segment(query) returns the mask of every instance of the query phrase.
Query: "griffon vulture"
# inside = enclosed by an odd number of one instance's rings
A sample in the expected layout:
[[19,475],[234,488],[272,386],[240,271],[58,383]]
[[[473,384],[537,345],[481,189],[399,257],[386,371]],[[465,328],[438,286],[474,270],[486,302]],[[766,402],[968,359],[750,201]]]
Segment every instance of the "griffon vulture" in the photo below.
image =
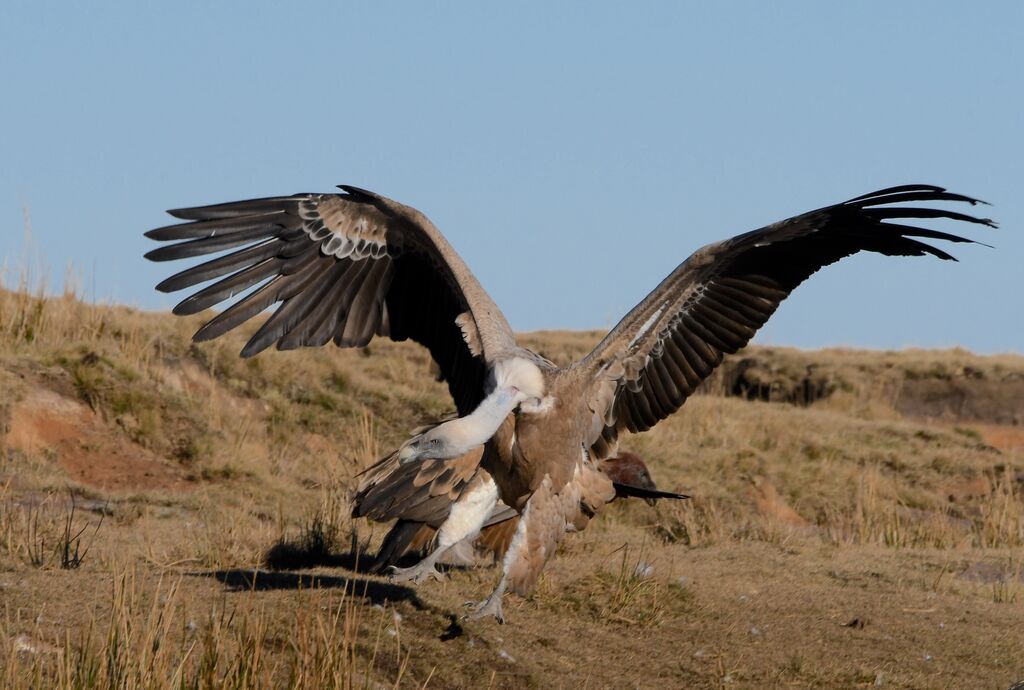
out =
[[[369,569],[372,573],[386,571],[396,580],[421,582],[428,578],[440,579],[442,575],[435,567],[442,557],[453,558],[457,563],[467,565],[473,563],[473,543],[498,559],[506,552],[518,522],[519,513],[499,501],[497,488],[489,473],[479,465],[484,448],[480,446],[454,459],[437,459],[402,465],[394,452],[360,474],[365,477],[355,493],[352,517],[367,517],[379,521],[396,520],[384,539]],[[641,497],[653,506],[658,498],[686,499],[684,494],[659,491],[645,462],[635,453],[621,452],[618,456],[604,460],[599,467],[612,481],[616,497]],[[406,554],[420,552],[430,546],[434,547],[418,564],[400,569],[397,564]]]
[[343,347],[364,346],[376,335],[419,342],[430,351],[448,385],[459,415],[409,439],[397,453],[402,466],[458,457],[483,444],[480,463],[494,479],[501,501],[521,514],[495,590],[470,615],[503,620],[501,602],[506,589],[527,594],[565,533],[581,529],[614,495],[614,486],[596,463],[612,454],[621,433],[645,431],[677,410],[725,356],[744,346],[792,291],[818,269],[863,250],[895,256],[954,257],[922,240],[972,241],[954,234],[905,224],[920,219],[942,218],[994,226],[990,220],[917,203],[978,201],[928,184],[886,188],[700,248],[666,277],[582,359],[562,368],[518,344],[504,316],[439,230],[420,211],[365,190],[343,185],[341,194],[300,194],[173,210],[169,214],[186,222],[146,232],[151,239],[175,243],[149,251],[146,258],[161,261],[224,253],[162,281],[156,288],[167,293],[215,280],[176,305],[174,314],[194,314],[250,290],[196,332],[195,341],[214,339],[280,302],[243,348],[241,356],[252,356],[273,345],[282,350],[331,342]]

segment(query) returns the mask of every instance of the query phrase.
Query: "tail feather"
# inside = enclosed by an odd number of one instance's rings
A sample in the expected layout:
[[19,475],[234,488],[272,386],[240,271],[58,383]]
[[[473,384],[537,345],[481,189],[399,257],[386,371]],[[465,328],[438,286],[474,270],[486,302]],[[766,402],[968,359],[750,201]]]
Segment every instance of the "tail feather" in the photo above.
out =
[[[385,537],[373,562],[369,567],[369,572],[378,573],[390,566],[397,565],[403,556],[410,551],[410,547],[423,539],[429,540],[433,535],[434,530],[430,526],[420,522],[399,519],[392,527]],[[429,530],[429,534],[421,534],[424,530]]]

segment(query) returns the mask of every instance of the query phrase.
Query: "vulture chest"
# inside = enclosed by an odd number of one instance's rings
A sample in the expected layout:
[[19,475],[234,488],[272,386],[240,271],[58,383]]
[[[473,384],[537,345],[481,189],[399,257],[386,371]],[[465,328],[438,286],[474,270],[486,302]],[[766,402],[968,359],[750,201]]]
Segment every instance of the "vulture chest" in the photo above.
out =
[[522,509],[528,499],[546,477],[550,477],[552,490],[557,492],[573,478],[581,458],[580,432],[576,421],[561,413],[557,404],[543,412],[529,413],[521,411],[506,418],[492,439],[483,462],[485,468],[493,475],[503,501],[517,509]]

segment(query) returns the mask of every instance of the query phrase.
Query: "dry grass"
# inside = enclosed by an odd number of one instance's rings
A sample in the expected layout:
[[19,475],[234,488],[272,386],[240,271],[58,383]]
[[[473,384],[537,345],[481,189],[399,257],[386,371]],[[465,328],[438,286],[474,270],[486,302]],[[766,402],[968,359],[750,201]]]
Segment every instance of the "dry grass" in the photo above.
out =
[[205,613],[196,612],[181,595],[181,577],[147,584],[133,567],[114,572],[107,608],[75,630],[48,640],[41,629],[23,625],[18,612],[6,611],[7,644],[0,652],[1,679],[10,690],[45,686],[62,689],[91,688],[258,688],[270,686],[296,688],[355,688],[380,687],[373,681],[380,657],[391,657],[394,687],[400,686],[409,654],[398,640],[390,641],[385,633],[398,625],[392,613],[366,607],[357,594],[344,590],[335,596],[316,590],[297,593],[288,611],[287,634],[282,630],[278,612],[268,612],[265,607],[228,604]]
[[[4,687],[324,687],[773,686],[848,687],[873,684],[879,673],[891,687],[971,686],[968,677],[998,687],[1023,674],[1024,642],[984,643],[986,634],[1024,623],[1024,449],[1012,424],[977,416],[989,398],[1010,409],[1024,357],[977,357],[962,351],[887,353],[750,348],[731,361],[753,360],[742,376],[727,366],[678,414],[625,444],[646,457],[660,486],[695,496],[680,503],[614,505],[582,534],[569,536],[531,601],[509,600],[506,628],[457,623],[462,601],[479,597],[492,585],[493,570],[454,572],[452,584],[409,590],[352,572],[356,560],[384,531],[348,518],[347,495],[355,474],[420,423],[451,409],[446,387],[433,380],[428,356],[416,346],[377,341],[364,351],[314,350],[238,359],[244,333],[196,347],[188,339],[200,321],[82,302],[72,292],[47,299],[24,278],[20,289],[0,290],[0,675]],[[532,333],[523,340],[557,362],[579,357],[596,342],[599,333]],[[910,414],[948,389],[967,401],[960,416]],[[823,393],[808,404],[795,403],[810,388]],[[842,627],[856,617],[871,621],[864,629]]]

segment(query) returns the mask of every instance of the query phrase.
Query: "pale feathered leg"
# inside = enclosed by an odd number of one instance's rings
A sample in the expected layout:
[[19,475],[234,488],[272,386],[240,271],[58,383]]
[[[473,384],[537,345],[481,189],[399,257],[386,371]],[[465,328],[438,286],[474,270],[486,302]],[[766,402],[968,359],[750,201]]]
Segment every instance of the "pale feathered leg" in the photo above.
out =
[[473,620],[483,618],[487,616],[493,616],[499,624],[504,624],[505,621],[502,608],[502,600],[506,589],[507,575],[503,573],[498,585],[488,598],[478,603],[468,602],[467,605],[473,607],[473,611],[464,617]]
[[503,624],[502,597],[508,588],[524,597],[533,588],[545,563],[555,551],[567,528],[566,515],[579,504],[579,492],[575,484],[568,484],[559,495],[552,492],[550,479],[546,477],[528,501],[504,559],[502,576],[496,588],[487,599],[475,605],[474,611],[466,617],[476,619],[491,615]]
[[453,504],[449,516],[438,530],[436,548],[426,557],[414,566],[407,568],[389,567],[389,578],[402,582],[412,581],[418,584],[429,578],[437,580],[443,579],[443,574],[436,568],[436,564],[446,551],[465,539],[475,538],[490,515],[497,501],[497,487],[489,474],[483,473],[480,485],[465,492],[458,502]]

